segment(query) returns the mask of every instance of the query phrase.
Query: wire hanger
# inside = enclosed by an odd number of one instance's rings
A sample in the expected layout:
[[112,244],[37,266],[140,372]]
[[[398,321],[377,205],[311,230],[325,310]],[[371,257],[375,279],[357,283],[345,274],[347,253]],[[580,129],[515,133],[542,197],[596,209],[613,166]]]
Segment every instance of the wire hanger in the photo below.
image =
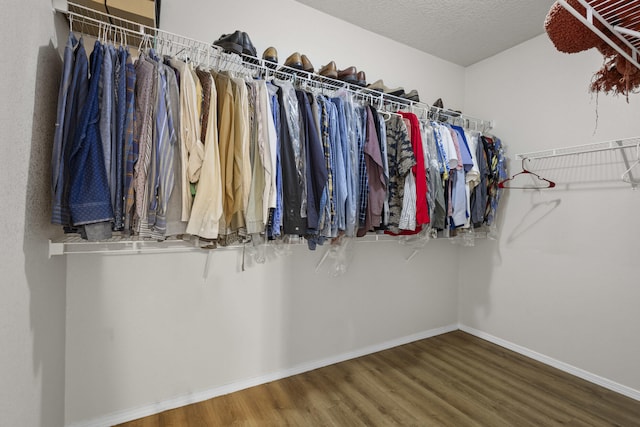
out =
[[636,146],[636,161],[622,174],[621,178],[623,182],[629,183],[635,186],[636,185],[640,183],[640,181],[634,180],[631,171],[635,168],[640,164],[640,141]]
[[[552,188],[556,186],[556,183],[540,176],[537,174],[526,169],[525,162],[529,158],[523,157],[522,160],[522,170],[514,175],[500,182],[497,187],[507,189],[541,189]],[[514,185],[513,184],[515,178],[522,175],[527,175],[531,177],[533,181],[535,181],[534,185],[522,185],[518,184]]]

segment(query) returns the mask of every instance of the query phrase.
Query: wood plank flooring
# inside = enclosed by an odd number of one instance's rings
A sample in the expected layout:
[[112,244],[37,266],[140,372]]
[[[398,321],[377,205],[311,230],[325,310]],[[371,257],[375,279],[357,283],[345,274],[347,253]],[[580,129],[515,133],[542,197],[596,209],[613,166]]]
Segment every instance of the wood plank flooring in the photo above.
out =
[[121,427],[244,426],[517,426],[640,426],[640,402],[618,394],[460,331],[456,331],[337,364],[120,425]]

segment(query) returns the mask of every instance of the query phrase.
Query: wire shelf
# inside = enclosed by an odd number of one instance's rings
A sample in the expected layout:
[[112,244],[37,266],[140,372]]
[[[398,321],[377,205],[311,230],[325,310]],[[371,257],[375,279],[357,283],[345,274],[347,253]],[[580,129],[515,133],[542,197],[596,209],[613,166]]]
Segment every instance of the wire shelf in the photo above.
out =
[[[159,55],[174,56],[202,67],[232,70],[258,77],[289,80],[303,88],[317,89],[328,95],[347,92],[356,100],[368,103],[380,110],[409,110],[423,117],[459,125],[468,130],[486,132],[494,127],[493,121],[481,119],[363,87],[327,77],[282,65],[275,69],[272,64],[255,57],[225,52],[216,45],[152,27],[68,1],[66,7],[54,8],[56,12],[66,15],[71,31],[91,35],[101,40],[108,40],[135,48],[154,48]],[[185,239],[173,238],[161,241],[135,236],[122,236],[117,234],[110,239],[94,242],[85,240],[75,234],[49,241],[49,256],[86,253],[107,254],[120,254],[205,251],[212,249],[242,249],[244,244],[226,246],[216,245],[192,235]],[[354,240],[357,242],[398,241],[400,237],[382,234],[370,233]],[[297,238],[290,244],[305,245],[305,238]],[[479,233],[476,237],[485,237]]]
[[640,137],[633,137],[630,138],[593,143],[568,147],[548,149],[540,151],[516,154],[514,159],[519,160],[528,159],[530,160],[562,156],[583,154],[588,153],[629,148],[637,148],[640,143]]
[[[72,254],[111,254],[115,255],[124,254],[193,252],[205,252],[213,250],[234,250],[243,249],[245,244],[241,243],[225,246],[216,244],[204,239],[200,239],[196,236],[174,237],[162,241],[136,236],[123,236],[115,233],[112,238],[98,241],[88,241],[77,235],[71,235],[57,239],[49,240],[49,257],[54,256]],[[384,242],[398,242],[400,237],[378,233],[370,233],[362,237],[354,238],[355,242],[361,243]],[[306,245],[307,241],[303,237],[293,236],[286,244],[296,246]],[[330,239],[325,244],[318,247],[330,246]],[[269,240],[266,245],[272,246]]]
[[640,69],[640,1],[636,0],[576,0],[584,9],[574,7],[565,0],[557,1],[568,11],[638,69]]

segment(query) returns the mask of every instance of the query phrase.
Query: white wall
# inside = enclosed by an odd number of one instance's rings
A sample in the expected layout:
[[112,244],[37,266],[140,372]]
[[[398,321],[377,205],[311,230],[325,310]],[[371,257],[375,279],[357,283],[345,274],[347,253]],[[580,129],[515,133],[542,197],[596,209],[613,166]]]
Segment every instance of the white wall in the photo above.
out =
[[65,263],[63,259],[47,260],[47,238],[55,233],[49,223],[50,154],[56,111],[56,104],[61,62],[56,50],[57,43],[54,21],[49,1],[32,2],[27,8],[23,2],[0,1],[0,8],[5,18],[1,27],[0,61],[4,76],[0,81],[0,128],[2,132],[2,154],[0,160],[0,309],[0,426],[62,426],[64,421],[64,351]]
[[335,18],[292,0],[246,0],[219,2],[200,0],[176,1],[177,0],[162,1],[161,27],[165,30],[201,40],[213,42],[223,34],[230,34],[236,30],[247,31],[260,56],[268,46],[275,46],[279,55],[279,63],[283,64],[288,56],[296,51],[307,55],[316,69],[334,60],[340,70],[352,65],[365,72],[369,84],[381,78],[388,87],[404,87],[407,92],[413,89],[418,90],[422,100],[432,103],[441,96],[446,107],[459,108],[464,104],[464,68],[414,49]]
[[[640,390],[640,371],[637,365],[640,333],[638,239],[640,235],[640,193],[619,181],[624,169],[619,151],[554,159],[537,164],[549,178],[558,180],[559,188],[541,191],[510,190],[506,193],[501,213],[499,242],[488,241],[462,255],[459,311],[462,324],[530,349],[636,390]],[[517,153],[603,141],[640,135],[639,96],[631,95],[627,104],[625,98],[600,95],[597,99],[586,91],[592,75],[601,65],[601,57],[595,52],[570,55],[558,53],[543,35],[466,69],[466,110],[469,114],[496,119],[496,131],[508,147],[510,157]],[[518,172],[521,165],[511,162],[511,172]]]
[[457,287],[445,270],[423,268],[426,263],[455,264],[456,248],[444,241],[429,246],[408,264],[404,261],[412,252],[394,242],[362,243],[356,246],[353,262],[347,275],[336,278],[313,271],[325,251],[310,252],[304,247],[296,247],[290,257],[269,259],[265,265],[257,265],[239,272],[241,250],[214,251],[209,279],[203,279],[206,254],[139,255],[135,257],[89,255],[69,257],[67,352],[67,424],[125,410],[136,409],[182,397],[189,399],[217,388],[335,357],[371,346],[437,328],[456,324]]
[[[131,256],[67,256],[66,424],[79,423],[111,416],[124,417],[140,407],[144,411],[169,399],[191,396],[233,383],[323,360],[407,336],[457,324],[457,248],[445,241],[433,242],[409,263],[404,261],[411,253],[411,249],[387,242],[357,244],[353,261],[347,276],[336,278],[313,272],[325,249],[312,252],[298,246],[290,258],[274,259],[240,273],[238,266],[239,251],[215,251],[210,277],[204,282],[202,277],[206,255],[199,253]],[[162,28],[172,32],[211,41],[236,29],[247,31],[260,53],[270,44],[278,47],[281,63],[295,49],[307,54],[316,67],[334,58],[340,69],[353,64],[365,70],[370,80],[381,78],[390,86],[403,85],[408,89],[415,88],[432,101],[441,96],[447,105],[458,106],[463,102],[464,69],[373,34],[289,0],[247,2],[163,1]]]

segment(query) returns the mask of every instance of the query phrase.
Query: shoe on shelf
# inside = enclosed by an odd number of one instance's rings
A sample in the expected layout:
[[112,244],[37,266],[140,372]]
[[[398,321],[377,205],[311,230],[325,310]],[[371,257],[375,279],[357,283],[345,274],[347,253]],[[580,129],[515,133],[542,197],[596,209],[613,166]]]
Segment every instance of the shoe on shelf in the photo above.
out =
[[404,89],[402,87],[398,87],[398,88],[391,89],[387,88],[384,92],[389,95],[398,97],[402,97],[405,93]]
[[322,76],[330,78],[335,79],[337,79],[338,78],[337,67],[334,61],[332,61],[319,69],[318,73]]
[[302,70],[303,68],[302,60],[301,56],[299,52],[295,52],[289,56],[285,61],[284,65],[291,68]]
[[373,83],[372,83],[367,86],[368,89],[374,90],[382,92],[387,88],[384,84],[383,80],[378,80]]
[[271,67],[278,63],[278,55],[277,50],[273,47],[268,47],[264,52],[262,56],[262,57],[267,63],[267,65]]
[[236,30],[233,34],[226,35],[224,34],[217,40],[212,43],[216,46],[218,46],[226,52],[235,53],[239,55],[243,54],[244,38],[243,32]]
[[355,83],[359,86],[364,87],[367,85],[366,80],[366,75],[364,71],[359,71],[356,76],[357,80],[357,83]]
[[357,71],[356,67],[352,66],[349,67],[343,70],[339,70],[337,71],[337,75],[338,79],[352,84],[357,84],[358,79],[357,78]]
[[402,97],[411,101],[418,102],[420,102],[419,94],[418,93],[415,89],[401,96]]
[[404,93],[404,89],[400,87],[392,89],[388,87],[384,84],[383,80],[377,80],[377,81],[367,86],[368,89],[374,90],[395,96],[400,96]]
[[307,72],[312,73],[314,72],[314,68],[308,57],[302,53],[301,57],[302,69]]
[[242,52],[245,56],[246,55],[254,57],[257,57],[257,53],[256,49],[252,43],[249,36],[246,32],[242,32]]

